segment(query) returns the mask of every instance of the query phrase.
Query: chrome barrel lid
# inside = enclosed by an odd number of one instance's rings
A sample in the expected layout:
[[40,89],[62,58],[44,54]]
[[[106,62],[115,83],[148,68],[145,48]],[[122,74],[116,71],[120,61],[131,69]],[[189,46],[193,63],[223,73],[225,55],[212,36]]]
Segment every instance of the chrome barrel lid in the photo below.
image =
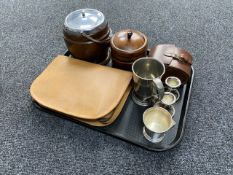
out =
[[95,9],[91,9],[85,8],[87,9],[81,9],[74,11],[67,15],[66,19],[65,17],[64,27],[69,30],[73,32],[80,32],[80,33],[84,32],[90,34],[91,34],[95,33],[104,28],[107,24],[105,20],[105,17],[103,13]]

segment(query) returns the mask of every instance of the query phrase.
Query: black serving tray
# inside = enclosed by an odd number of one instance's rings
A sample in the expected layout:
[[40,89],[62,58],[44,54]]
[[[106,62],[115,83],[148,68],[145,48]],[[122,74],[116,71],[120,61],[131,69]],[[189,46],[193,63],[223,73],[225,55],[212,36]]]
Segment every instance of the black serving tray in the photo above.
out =
[[[149,150],[154,151],[164,151],[172,148],[176,146],[181,140],[184,133],[186,117],[188,109],[189,100],[190,100],[191,91],[194,75],[194,70],[192,66],[192,72],[191,77],[187,83],[187,84],[183,85],[178,89],[180,93],[180,97],[178,101],[174,105],[176,112],[173,118],[176,122],[176,124],[173,128],[168,131],[163,140],[159,143],[154,144],[145,139],[143,135],[143,128],[142,115],[147,107],[143,107],[138,105],[133,102],[131,92],[120,114],[114,123],[108,126],[102,127],[95,127],[76,121],[78,123],[86,126],[90,128],[115,137],[131,143]],[[61,114],[56,113],[44,108],[40,106],[35,102],[36,106],[45,111],[51,113],[61,116]],[[69,52],[66,52],[65,56],[69,56]],[[68,117],[62,116],[66,118]],[[75,120],[70,119],[73,121]]]

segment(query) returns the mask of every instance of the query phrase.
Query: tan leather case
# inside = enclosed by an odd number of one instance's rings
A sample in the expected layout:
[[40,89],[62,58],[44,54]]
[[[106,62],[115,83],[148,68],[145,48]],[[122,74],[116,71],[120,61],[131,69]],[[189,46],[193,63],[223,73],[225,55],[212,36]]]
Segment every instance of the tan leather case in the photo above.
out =
[[116,109],[120,104],[125,102],[124,95],[128,96],[128,92],[126,91],[129,86],[132,76],[131,72],[116,69],[87,62],[59,55],[48,66],[33,82],[30,89],[30,92],[33,99],[42,106],[84,122],[85,121],[90,123],[94,121],[94,125],[98,121],[100,126],[105,123],[100,120],[107,120],[107,124],[113,120],[114,114],[116,114]]

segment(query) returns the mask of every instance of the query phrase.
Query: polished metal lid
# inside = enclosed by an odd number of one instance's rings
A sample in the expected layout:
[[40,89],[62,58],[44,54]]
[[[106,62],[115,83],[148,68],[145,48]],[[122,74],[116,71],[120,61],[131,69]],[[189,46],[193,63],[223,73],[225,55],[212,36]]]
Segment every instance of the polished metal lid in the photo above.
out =
[[71,31],[76,32],[78,32],[83,33],[81,32],[86,32],[89,34],[97,32],[105,27],[107,23],[106,23],[104,14],[101,12],[95,9],[81,9],[74,11],[67,15],[67,16],[64,23],[64,27]]

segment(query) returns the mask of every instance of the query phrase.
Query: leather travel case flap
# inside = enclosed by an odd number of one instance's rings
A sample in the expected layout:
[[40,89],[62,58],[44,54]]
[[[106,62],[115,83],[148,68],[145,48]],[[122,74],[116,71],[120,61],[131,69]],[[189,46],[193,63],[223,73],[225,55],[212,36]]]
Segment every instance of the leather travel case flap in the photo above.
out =
[[165,79],[167,75],[168,76],[172,76],[170,75],[176,76],[181,79],[182,83],[188,82],[187,81],[191,74],[192,56],[189,52],[181,48],[179,48],[174,45],[170,44],[161,44],[152,48],[149,55],[162,62],[166,65],[166,72],[164,76]]
[[162,44],[164,45],[160,44],[162,45],[157,45],[156,47],[152,48],[150,52],[150,56],[151,56],[161,61],[166,65],[168,65],[172,62],[173,58],[171,57],[169,57],[165,56],[165,53],[173,53],[173,51],[175,47],[175,45],[169,44]]
[[185,64],[192,65],[192,57],[190,53],[185,50],[181,48],[176,47],[175,45],[169,44],[160,44],[162,45],[157,45],[157,46],[151,49],[150,56],[152,56],[157,59],[162,60],[164,64],[170,65],[174,59],[179,62],[179,61],[184,63]]
[[90,121],[105,118],[108,114],[110,119],[113,116],[115,108],[120,104],[132,78],[132,73],[130,72],[116,69],[75,59],[60,55],[55,58],[48,66],[33,82],[30,89],[30,92],[33,99],[42,106],[55,111],[72,117],[77,119]]

